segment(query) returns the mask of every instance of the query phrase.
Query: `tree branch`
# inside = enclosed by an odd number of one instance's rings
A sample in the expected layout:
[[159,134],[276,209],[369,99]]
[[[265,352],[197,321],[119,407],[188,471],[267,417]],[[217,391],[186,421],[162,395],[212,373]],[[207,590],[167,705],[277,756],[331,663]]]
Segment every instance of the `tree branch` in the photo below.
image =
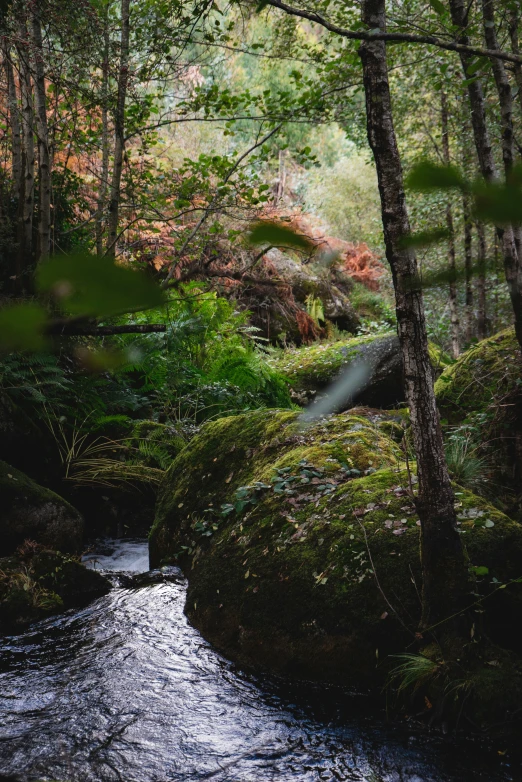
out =
[[502,60],[522,65],[522,56],[498,50],[486,49],[452,41],[446,41],[431,35],[417,35],[408,33],[376,31],[353,31],[340,27],[329,21],[316,12],[298,9],[280,0],[266,0],[266,4],[283,11],[288,14],[317,23],[329,31],[347,39],[359,41],[385,41],[401,43],[414,43],[431,45],[444,50],[476,56]]
[[118,326],[99,326],[95,324],[82,324],[72,321],[56,321],[50,323],[46,329],[46,334],[54,336],[109,336],[125,334],[166,333],[166,324],[130,324]]

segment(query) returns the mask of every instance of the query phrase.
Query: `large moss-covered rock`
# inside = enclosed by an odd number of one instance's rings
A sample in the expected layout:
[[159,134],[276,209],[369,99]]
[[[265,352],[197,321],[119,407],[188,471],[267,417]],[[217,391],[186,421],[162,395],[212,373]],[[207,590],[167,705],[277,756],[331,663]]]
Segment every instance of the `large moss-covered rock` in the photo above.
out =
[[443,416],[453,423],[461,422],[469,413],[486,412],[498,404],[500,399],[509,397],[518,391],[522,398],[522,359],[514,328],[509,328],[478,343],[462,354],[456,362],[445,368],[435,385],[435,390],[439,407]]
[[191,533],[194,518],[211,520],[224,504],[240,487],[260,485],[259,492],[279,472],[291,471],[308,462],[323,471],[326,478],[346,472],[353,476],[397,463],[401,453],[398,444],[381,429],[385,415],[376,411],[359,411],[328,418],[304,427],[296,411],[261,410],[208,423],[182,451],[171,466],[159,495],[155,520],[150,536],[150,560],[153,567],[175,558]]
[[452,365],[445,369],[434,386],[441,417],[450,425],[469,424],[471,434],[480,441],[482,452],[493,465],[494,471],[492,482],[498,484],[497,496],[510,492],[511,496],[506,498],[506,506],[511,514],[518,513],[522,519],[522,358],[513,327],[478,343],[468,350]]
[[8,555],[27,539],[41,543],[53,549],[69,553],[79,551],[82,542],[83,528],[83,520],[76,509],[54,492],[37,484],[25,474],[4,462],[0,462],[0,556]]
[[[399,341],[395,333],[381,335],[367,335],[330,343],[315,343],[310,346],[287,350],[274,360],[274,365],[289,381],[296,401],[305,405],[314,398],[316,394],[329,385],[356,361],[366,364],[371,370],[371,376],[361,381],[359,388],[352,393],[345,409],[357,404],[383,408],[392,407],[404,400],[404,388],[402,360]],[[439,374],[446,361],[444,354],[433,345],[429,349],[435,374]]]
[[[390,467],[362,476],[335,468],[330,473],[326,459],[322,467],[309,461],[279,460],[261,457],[259,472],[251,463],[250,475],[263,478],[262,485],[250,482],[250,487],[219,494],[229,500],[219,514],[206,513],[197,495],[197,481],[208,468],[208,460],[198,466],[201,472],[172,474],[158,521],[164,530],[167,516],[174,524],[178,555],[170,558],[183,564],[189,581],[186,611],[190,619],[218,648],[244,664],[259,664],[285,674],[362,685],[384,678],[386,656],[403,650],[413,639],[420,616],[419,522],[409,490],[408,474],[404,470]],[[522,528],[474,494],[459,489],[458,502],[459,525],[472,565],[480,569],[479,588],[485,594],[519,575],[522,558]],[[520,584],[508,586],[489,599],[485,625],[492,636],[512,645],[522,613]],[[192,484],[193,492],[176,489]]]

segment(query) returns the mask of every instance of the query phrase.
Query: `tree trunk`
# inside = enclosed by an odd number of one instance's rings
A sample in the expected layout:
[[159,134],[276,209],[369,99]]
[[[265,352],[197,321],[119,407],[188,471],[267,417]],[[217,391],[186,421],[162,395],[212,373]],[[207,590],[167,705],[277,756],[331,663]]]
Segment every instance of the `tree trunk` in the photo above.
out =
[[[446,222],[448,233],[448,267],[450,276],[449,289],[449,302],[451,330],[452,354],[455,359],[459,357],[460,353],[460,329],[458,309],[455,240],[455,236],[452,207],[449,199],[446,208]],[[442,137],[442,146],[443,160],[445,165],[450,165],[451,159],[450,152],[448,118],[448,107],[447,96],[443,89],[441,92],[441,115]]]
[[468,345],[473,341],[475,329],[474,326],[473,291],[472,278],[473,274],[472,237],[472,225],[470,205],[468,195],[464,193],[463,200],[464,243],[465,281],[465,331],[466,345]]
[[[470,104],[472,124],[479,163],[482,175],[487,182],[494,182],[498,176],[487,126],[484,95],[480,79],[473,79],[467,86]],[[509,226],[496,229],[502,242],[505,274],[515,318],[515,329],[519,343],[522,348],[522,266],[519,262],[516,247],[514,230]],[[459,37],[459,43],[468,43],[468,37],[465,31],[467,26],[469,6],[462,0],[450,0],[450,8],[453,24],[462,31]],[[506,151],[509,138],[509,131],[507,127],[507,97],[506,91],[502,89],[501,101],[505,104],[501,109],[502,115],[503,155],[506,163]],[[464,78],[468,79],[468,69],[474,60],[471,56],[461,52],[460,57],[464,72]],[[493,64],[494,75],[498,90],[500,72]],[[492,0],[485,0],[486,15],[491,16],[492,7],[487,6]],[[485,26],[486,31],[492,30],[489,20]],[[496,41],[494,27],[493,32]]]
[[[518,33],[520,9],[519,3],[515,0],[512,3],[509,7],[509,31],[513,54],[520,54]],[[518,89],[518,97],[520,109],[522,112],[522,66],[518,63],[514,63],[513,68]]]
[[36,120],[38,143],[39,175],[39,213],[38,236],[38,260],[40,261],[48,257],[50,250],[51,224],[51,165],[50,144],[47,117],[47,102],[40,12],[38,4],[32,5],[31,18],[32,41],[34,48],[34,81],[36,105]]
[[102,137],[101,141],[102,153],[102,160],[99,190],[99,197],[97,203],[97,215],[95,225],[97,255],[103,255],[103,235],[105,219],[104,214],[106,203],[109,174],[109,113],[108,106],[109,84],[109,69],[110,39],[109,20],[110,0],[107,0],[104,33],[102,73],[101,98],[102,122]]
[[120,63],[118,83],[117,104],[114,120],[115,130],[114,157],[113,171],[111,183],[109,205],[107,255],[115,256],[116,244],[118,238],[119,212],[121,196],[121,184],[125,143],[125,107],[128,84],[130,31],[130,0],[121,0],[121,26]]
[[20,112],[13,67],[11,59],[11,53],[9,48],[6,43],[4,46],[4,66],[6,74],[7,88],[8,93],[9,121],[11,132],[12,156],[12,169],[13,189],[18,199],[20,193],[22,176],[22,133],[20,121]]
[[477,336],[479,340],[486,338],[487,334],[487,320],[486,297],[486,275],[485,271],[487,252],[486,233],[484,223],[479,221],[476,225],[477,229],[478,241],[477,274]]
[[[464,608],[469,598],[470,587],[465,553],[457,530],[453,491],[445,462],[441,427],[434,394],[428,347],[422,292],[418,283],[418,268],[414,252],[404,247],[403,241],[411,233],[404,195],[402,170],[393,123],[386,57],[386,44],[382,41],[362,42],[360,49],[366,101],[368,139],[375,158],[381,203],[386,255],[391,267],[395,291],[398,331],[403,359],[407,399],[410,409],[419,483],[416,504],[421,522],[421,552],[423,584],[421,628],[425,628]],[[385,29],[385,0],[363,0],[362,21],[371,29]]]
[[22,19],[19,23],[19,32],[20,42],[19,47],[20,87],[22,102],[22,120],[24,168],[23,173],[24,184],[23,188],[22,223],[23,228],[20,246],[21,264],[24,269],[31,264],[33,253],[32,241],[33,227],[34,199],[35,146],[34,141],[34,112],[31,77],[30,73],[27,29],[26,20]]

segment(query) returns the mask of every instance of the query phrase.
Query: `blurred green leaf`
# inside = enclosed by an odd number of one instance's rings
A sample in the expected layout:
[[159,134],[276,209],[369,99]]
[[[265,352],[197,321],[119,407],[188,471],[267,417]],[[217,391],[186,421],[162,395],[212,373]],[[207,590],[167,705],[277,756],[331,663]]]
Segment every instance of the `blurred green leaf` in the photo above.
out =
[[124,351],[106,350],[102,349],[94,350],[81,346],[75,350],[75,355],[80,364],[89,371],[96,373],[116,370],[128,363],[128,357]]
[[442,240],[448,238],[449,234],[448,230],[445,228],[438,228],[430,231],[424,231],[409,235],[408,237],[405,237],[401,243],[404,248],[413,247],[417,248],[429,246]]
[[36,351],[45,349],[46,343],[44,332],[48,317],[47,311],[42,307],[36,304],[24,304],[20,305],[13,305],[0,309],[0,352],[24,351],[29,350]]
[[522,224],[522,189],[513,184],[487,183],[482,182],[474,185],[473,191],[475,199],[474,208],[475,215],[480,219],[502,226]]
[[132,311],[143,310],[159,306],[164,303],[165,297],[158,285],[144,274],[117,264],[110,258],[102,258],[85,254],[67,257],[58,255],[38,267],[36,280],[39,291],[53,294],[65,310],[72,314],[100,317],[106,317]]
[[[460,267],[454,270],[450,269],[445,269],[438,271],[424,272],[420,283],[420,287],[425,288],[435,287],[449,284],[447,283],[462,281],[466,279],[466,268]],[[495,273],[497,269],[497,263],[493,260],[475,263],[467,273],[472,277],[477,276],[482,274]],[[415,289],[419,288],[419,280],[417,279],[411,283],[411,287]]]
[[440,0],[429,0],[430,4],[437,14],[441,15],[445,13],[445,8],[443,4]]
[[457,169],[451,166],[439,166],[429,162],[422,162],[414,167],[407,180],[407,184],[410,189],[422,191],[428,191],[440,189],[453,189],[468,190],[468,185]]
[[297,233],[293,230],[276,223],[263,221],[256,224],[249,235],[249,244],[256,245],[268,244],[277,247],[282,246],[309,249],[313,246],[311,242],[307,237]]

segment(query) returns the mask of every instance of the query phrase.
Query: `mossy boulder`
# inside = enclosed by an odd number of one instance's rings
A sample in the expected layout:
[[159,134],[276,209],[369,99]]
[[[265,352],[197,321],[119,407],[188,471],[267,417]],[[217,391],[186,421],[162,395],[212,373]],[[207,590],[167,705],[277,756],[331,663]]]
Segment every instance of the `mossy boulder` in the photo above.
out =
[[[295,401],[301,404],[308,404],[320,391],[328,386],[340,376],[355,361],[364,363],[371,367],[371,377],[361,382],[360,387],[353,392],[345,409],[357,404],[383,408],[392,407],[404,401],[404,387],[402,359],[399,340],[395,333],[381,335],[367,335],[329,343],[315,343],[309,346],[285,351],[273,362],[274,366],[290,383]],[[435,374],[439,374],[441,365],[446,361],[443,353],[432,345],[429,350]]]
[[100,573],[86,569],[76,558],[54,551],[48,550],[36,544],[26,544],[13,556],[0,559],[0,632],[11,632],[22,629],[28,624],[52,614],[60,613],[67,608],[85,603],[108,592],[111,584]]
[[[189,580],[186,611],[192,623],[223,652],[244,664],[256,664],[288,675],[360,685],[383,681],[387,671],[386,657],[401,651],[413,640],[420,616],[419,522],[409,490],[407,471],[388,467],[362,477],[337,470],[331,473],[308,462],[294,464],[284,473],[274,459],[264,461],[258,473],[250,468],[255,477],[263,476],[263,487],[257,489],[254,482],[250,498],[242,490],[230,491],[224,517],[206,515],[196,496],[176,495],[177,482],[172,474],[170,488],[177,500],[185,496],[186,520],[177,519],[176,545],[180,554],[170,559],[183,565]],[[522,557],[522,527],[466,490],[457,490],[459,525],[472,565],[479,568],[479,589],[485,594],[519,576]],[[511,584],[488,599],[487,632],[511,645],[522,616],[521,585]],[[201,472],[190,476],[194,489]],[[178,473],[182,486],[184,473]]]
[[442,415],[452,423],[457,423],[463,420],[469,413],[486,412],[501,399],[507,398],[518,391],[522,397],[522,359],[514,328],[509,328],[476,344],[461,355],[457,361],[445,368],[435,385],[437,400]]
[[514,329],[510,328],[478,343],[468,350],[453,364],[445,369],[435,384],[435,392],[442,419],[450,426],[464,425],[469,435],[479,443],[482,453],[493,466],[493,483],[499,486],[498,495],[509,493],[504,504],[511,514],[517,514],[522,520],[522,358]]
[[83,521],[78,511],[56,493],[39,485],[22,472],[4,462],[0,462],[0,556],[8,555],[26,540],[30,539],[54,549],[68,553],[78,552],[81,546],[83,533]]
[[326,479],[344,470],[356,475],[397,463],[400,457],[400,447],[379,427],[386,416],[378,411],[362,411],[326,418],[305,427],[301,422],[299,413],[294,411],[262,410],[217,420],[204,425],[198,435],[184,448],[168,470],[165,482],[159,493],[155,521],[149,537],[151,567],[155,567],[171,560],[181,551],[180,547],[191,534],[194,519],[211,519],[238,489],[248,486],[268,484],[277,471],[291,471],[298,468],[300,464],[309,463],[323,471]]

